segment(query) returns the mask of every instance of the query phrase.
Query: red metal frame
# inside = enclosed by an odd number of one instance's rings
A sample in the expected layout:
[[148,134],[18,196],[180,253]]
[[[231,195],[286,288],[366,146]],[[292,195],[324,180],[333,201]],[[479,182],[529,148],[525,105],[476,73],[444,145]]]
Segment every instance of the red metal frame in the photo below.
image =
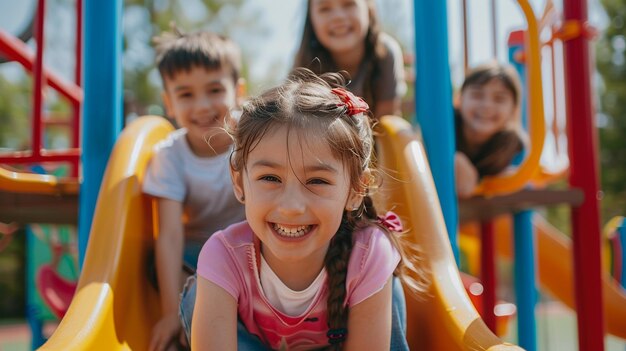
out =
[[[75,54],[75,67],[74,82],[76,86],[81,87],[82,85],[82,0],[76,0],[76,9],[75,7],[76,26],[75,33],[76,31]],[[80,148],[80,127],[81,105],[82,100],[72,100],[73,111],[72,128],[72,146],[76,148]],[[72,176],[78,176],[78,163],[74,169],[77,172]],[[82,88],[81,90],[81,96],[82,94]]]
[[[462,15],[463,37],[464,59],[464,72],[467,73],[469,66],[469,55],[468,32],[469,25],[468,22],[468,9],[467,0],[461,0]],[[491,11],[492,43],[492,55],[494,59],[497,59],[498,54],[497,41],[497,4],[496,0],[491,0],[491,5],[492,13]]]
[[[44,31],[45,15],[45,0],[38,0],[35,28],[35,38],[37,46],[34,56],[24,42],[0,30],[0,51],[6,57],[21,64],[26,71],[33,73],[33,103],[31,141],[31,151],[17,152],[5,155],[0,155],[0,163],[15,164],[21,164],[51,162],[66,162],[72,165],[71,176],[77,177],[79,172],[80,150],[80,111],[83,95],[80,87],[82,66],[81,56],[82,52],[82,0],[76,0],[76,41],[74,83],[68,82],[45,68],[43,62],[45,35]],[[43,133],[48,121],[42,118],[43,92],[46,86],[50,86],[68,100],[73,110],[70,121],[63,123],[56,121],[51,121],[51,125],[64,124],[70,128],[70,149],[60,151],[44,149],[42,143]]]
[[467,73],[469,66],[469,55],[468,32],[468,21],[467,4],[467,0],[462,0],[462,14],[463,22],[462,20],[463,26],[463,36],[464,58],[464,73]]
[[[594,124],[591,87],[591,62],[587,37],[580,35],[564,42],[567,103],[570,119],[567,126],[568,134],[569,145],[570,161],[570,187],[583,189],[585,200],[581,205],[572,209],[573,246],[575,273],[575,283],[579,346],[580,351],[604,351],[604,327],[601,270],[601,235],[599,215],[599,179],[597,134]],[[569,0],[564,2],[563,12],[565,21],[576,21],[582,24],[587,22],[587,5],[585,0]]]
[[497,332],[496,324],[496,317],[494,313],[494,309],[496,305],[496,297],[497,281],[495,267],[495,249],[494,224],[492,220],[481,221],[481,280],[484,288],[482,302],[482,317],[488,327],[495,333]]
[[33,113],[32,126],[31,143],[32,155],[35,157],[41,156],[42,142],[42,126],[41,119],[43,100],[43,88],[44,84],[43,67],[44,37],[45,0],[39,0],[36,17],[35,34],[35,38],[37,45],[34,69],[33,70],[34,77],[33,100]]
[[498,26],[497,17],[497,4],[496,0],[491,0],[491,15],[492,37],[492,54],[493,58],[497,60],[498,55],[497,36],[497,24]]
[[[7,59],[20,63],[27,72],[32,72],[34,67],[35,56],[24,42],[8,34],[0,29],[0,50]],[[70,101],[82,101],[82,95],[83,95],[81,87],[71,82],[66,81],[55,73],[48,70],[44,67],[44,71],[45,79],[49,86],[53,88]]]

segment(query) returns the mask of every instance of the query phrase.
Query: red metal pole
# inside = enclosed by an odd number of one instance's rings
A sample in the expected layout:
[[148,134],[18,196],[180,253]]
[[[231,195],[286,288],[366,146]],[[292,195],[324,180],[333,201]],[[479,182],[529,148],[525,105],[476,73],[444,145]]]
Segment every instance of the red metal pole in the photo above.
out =
[[491,9],[492,39],[492,54],[494,59],[497,60],[498,53],[497,44],[497,9],[496,0],[491,0]]
[[497,283],[495,268],[495,249],[494,224],[492,220],[486,220],[481,223],[481,278],[483,286],[482,305],[482,317],[488,327],[495,333],[496,331],[496,317],[494,313],[494,309],[496,302],[496,295]]
[[82,86],[82,23],[82,0],[76,0],[76,13],[75,11],[76,19],[76,32],[75,55],[75,64],[74,81],[77,86]]
[[[74,79],[76,86],[82,86],[82,0],[76,0],[76,32],[75,55],[75,70]],[[71,144],[73,148],[80,148],[80,126],[81,106],[81,102],[77,101],[72,101],[73,113],[71,136]],[[79,159],[76,159],[76,161],[72,163],[72,168],[71,175],[74,177],[78,177],[79,173]]]
[[[20,63],[25,69],[29,73],[34,71],[36,58],[25,43],[18,39],[4,32],[0,28],[0,51],[7,59]],[[54,72],[46,69],[44,65],[43,70],[43,79],[48,85],[56,90],[70,101],[82,101],[82,91],[79,86],[65,80]]]
[[68,149],[70,150],[57,151],[55,150],[43,151],[42,155],[34,156],[28,151],[14,152],[5,156],[0,154],[0,163],[15,164],[29,164],[47,162],[64,162],[75,163],[80,155],[80,149]]
[[42,148],[42,125],[41,120],[43,101],[43,88],[44,84],[43,79],[43,63],[44,41],[44,28],[45,6],[45,0],[39,0],[38,3],[36,19],[36,29],[35,38],[37,43],[34,73],[33,102],[33,112],[31,141],[32,155],[39,156]]
[[[570,187],[583,189],[585,200],[581,205],[572,209],[573,246],[574,255],[576,303],[578,327],[579,351],[604,351],[604,327],[601,276],[601,239],[598,201],[599,197],[597,156],[598,152],[597,139],[597,132],[594,125],[594,111],[591,98],[591,61],[589,52],[588,39],[582,35],[564,42],[565,62],[566,92],[568,111],[571,119],[568,123],[568,133],[570,161]],[[583,25],[587,20],[587,7],[586,0],[564,0],[564,21],[575,21]]]
[[468,23],[467,4],[467,0],[462,0],[463,34],[464,59],[464,73],[467,73],[469,65],[469,56],[468,33]]

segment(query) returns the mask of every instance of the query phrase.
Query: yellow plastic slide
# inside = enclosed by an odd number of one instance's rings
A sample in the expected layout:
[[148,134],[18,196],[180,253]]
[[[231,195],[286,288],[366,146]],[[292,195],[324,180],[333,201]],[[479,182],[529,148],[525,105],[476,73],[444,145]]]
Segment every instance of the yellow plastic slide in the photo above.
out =
[[[141,182],[153,145],[172,129],[168,122],[158,117],[144,117],[135,121],[124,130],[114,149],[101,187],[84,264],[76,295],[64,319],[42,350],[147,350],[149,333],[160,312],[157,293],[147,281],[145,271],[146,254],[153,246],[153,223],[151,204],[141,193]],[[380,149],[380,163],[387,175],[383,186],[386,190],[378,200],[390,205],[403,219],[412,241],[418,245],[423,255],[413,263],[426,272],[431,283],[429,292],[418,300],[413,296],[407,296],[409,320],[408,335],[412,350],[521,350],[517,346],[506,344],[489,331],[476,312],[464,290],[452,254],[438,200],[428,165],[421,146],[408,123],[398,117],[385,117],[381,124],[382,135],[377,142]]]
[[147,350],[151,327],[155,324],[160,313],[158,295],[146,278],[146,258],[153,245],[153,233],[152,210],[150,201],[142,195],[141,184],[146,166],[155,143],[164,138],[173,128],[165,119],[158,117],[143,117],[132,123],[122,132],[112,152],[101,186],[90,233],[90,237],[76,293],[65,316],[52,336],[39,350],[77,350]]
[[55,176],[16,172],[0,167],[0,191],[7,191],[15,193],[48,194],[59,195],[74,194],[78,193],[79,185],[77,181],[60,179]]
[[376,199],[378,208],[392,209],[401,217],[408,236],[420,252],[419,258],[412,263],[425,273],[430,284],[429,292],[420,296],[413,296],[406,290],[408,323],[407,338],[412,350],[522,350],[517,346],[504,343],[488,329],[473,306],[463,287],[452,252],[443,216],[427,159],[423,147],[409,123],[399,117],[387,116],[380,121],[379,138],[377,139],[379,164],[384,176],[382,188]]

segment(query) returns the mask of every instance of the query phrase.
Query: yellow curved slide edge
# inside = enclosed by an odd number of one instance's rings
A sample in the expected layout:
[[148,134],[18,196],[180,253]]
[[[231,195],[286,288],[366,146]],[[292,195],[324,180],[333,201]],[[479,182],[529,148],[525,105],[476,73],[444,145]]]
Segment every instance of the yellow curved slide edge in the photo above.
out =
[[528,0],[517,0],[519,6],[524,14],[527,24],[527,29],[525,35],[527,67],[528,97],[528,109],[529,123],[530,147],[525,158],[515,172],[499,176],[487,177],[479,184],[474,193],[486,196],[514,192],[522,189],[535,175],[538,171],[546,133],[543,99],[543,93],[541,71],[541,48],[537,20],[531,5]]
[[418,296],[406,289],[408,324],[407,337],[412,350],[522,350],[517,346],[505,343],[490,331],[474,308],[464,289],[452,252],[443,216],[429,166],[422,146],[409,123],[399,117],[386,116],[381,119],[378,132],[380,136],[377,141],[379,162],[383,175],[383,183],[376,199],[379,207],[392,209],[402,218],[408,237],[416,246],[420,252],[419,258],[414,262],[420,270],[424,271],[430,284],[428,293]]
[[61,195],[66,194],[77,194],[79,190],[79,184],[77,180],[73,179],[60,179],[55,176],[16,172],[0,167],[0,191],[4,191],[16,193],[47,194]]
[[[569,307],[575,310],[574,281],[572,242],[540,216],[536,215],[533,219],[537,239],[538,261],[538,272],[540,284],[553,295]],[[605,328],[608,333],[626,340],[626,291],[611,278],[608,272],[603,271],[603,300],[605,320]]]
[[90,233],[90,237],[76,293],[65,316],[52,336],[39,350],[148,350],[150,332],[160,313],[158,295],[147,279],[146,268],[146,256],[153,246],[153,227],[151,201],[142,195],[141,184],[146,166],[155,143],[164,138],[173,128],[164,118],[150,116],[137,119],[124,129],[117,142],[111,155],[101,186]]

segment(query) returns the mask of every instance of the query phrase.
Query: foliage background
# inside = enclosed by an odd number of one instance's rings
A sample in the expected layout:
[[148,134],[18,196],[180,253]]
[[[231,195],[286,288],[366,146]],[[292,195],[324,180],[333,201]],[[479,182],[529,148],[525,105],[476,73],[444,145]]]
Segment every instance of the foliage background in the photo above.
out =
[[626,216],[626,60],[625,56],[626,46],[626,0],[601,0],[609,19],[608,27],[602,32],[596,46],[596,66],[601,78],[598,90],[599,98],[598,102],[600,113],[597,120],[599,126],[600,146],[600,163],[602,187],[604,197],[602,201],[602,211],[604,222],[617,215]]

